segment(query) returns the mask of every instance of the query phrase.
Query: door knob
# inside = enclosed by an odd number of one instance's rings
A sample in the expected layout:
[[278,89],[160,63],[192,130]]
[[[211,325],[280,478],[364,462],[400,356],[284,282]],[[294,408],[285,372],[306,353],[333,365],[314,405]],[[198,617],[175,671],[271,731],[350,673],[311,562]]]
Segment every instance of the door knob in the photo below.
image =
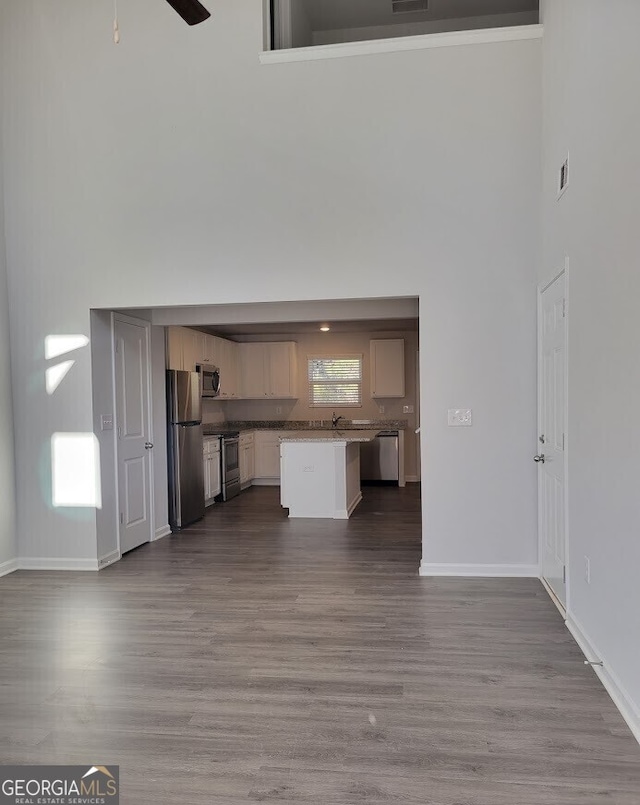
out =
[[537,463],[545,463],[545,456],[544,454],[535,455],[533,460]]
[[149,442],[145,442],[145,449],[147,449],[148,450],[153,448],[154,447],[153,443]]

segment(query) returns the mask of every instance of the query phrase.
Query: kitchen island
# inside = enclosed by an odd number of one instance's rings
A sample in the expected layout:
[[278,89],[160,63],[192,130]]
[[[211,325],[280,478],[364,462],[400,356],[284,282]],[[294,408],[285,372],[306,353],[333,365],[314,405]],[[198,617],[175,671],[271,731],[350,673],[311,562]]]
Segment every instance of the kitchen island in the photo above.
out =
[[315,518],[348,519],[362,498],[360,487],[360,443],[373,441],[379,430],[352,430],[310,431],[285,437],[280,440],[281,474],[281,505],[289,510],[289,518]]

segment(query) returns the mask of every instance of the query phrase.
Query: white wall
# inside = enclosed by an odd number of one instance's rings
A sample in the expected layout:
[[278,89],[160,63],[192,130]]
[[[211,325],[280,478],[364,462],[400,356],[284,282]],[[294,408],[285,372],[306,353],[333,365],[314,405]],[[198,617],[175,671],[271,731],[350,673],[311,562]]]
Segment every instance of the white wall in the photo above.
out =
[[[373,297],[420,296],[421,303],[422,408],[425,560],[440,563],[526,564],[535,560],[535,474],[530,452],[535,442],[535,297],[539,215],[541,42],[534,40],[455,47],[292,64],[259,65],[263,37],[261,0],[218,0],[215,17],[195,29],[184,25],[166,3],[132,0],[122,21],[122,45],[114,47],[102,4],[75,0],[8,0],[0,45],[0,74],[11,77],[3,86],[7,215],[7,250],[11,291],[21,550],[27,555],[74,556],[96,548],[96,525],[51,511],[48,487],[40,490],[37,456],[45,456],[53,429],[88,430],[93,426],[89,350],[53,397],[46,397],[40,378],[43,338],[50,332],[89,332],[89,307],[129,307]],[[446,408],[472,406],[476,421],[472,429],[447,429]]]
[[[640,244],[638,233],[640,206],[637,178],[640,174],[640,108],[638,100],[640,4],[633,0],[550,0],[544,4],[544,247],[540,279],[551,278],[569,256],[569,591],[569,610],[605,663],[605,673],[613,675],[635,705],[635,715],[640,737],[640,586],[637,579],[640,566],[640,512],[638,488],[640,476],[640,433],[636,413],[640,408]],[[557,173],[568,151],[570,155],[570,185],[559,202],[555,197]],[[591,559],[591,584],[585,582],[585,555]]]
[[9,340],[9,308],[5,251],[4,208],[2,188],[2,160],[0,155],[0,575],[12,568],[16,555],[15,495],[14,480],[14,451]]
[[99,560],[107,558],[111,559],[113,553],[118,552],[118,519],[116,479],[116,453],[115,430],[101,430],[101,416],[111,416],[115,426],[114,372],[113,361],[113,335],[110,311],[91,311],[91,355],[93,406],[93,430],[97,436],[100,452],[100,471],[102,483],[102,507],[96,511],[97,544],[95,557]]

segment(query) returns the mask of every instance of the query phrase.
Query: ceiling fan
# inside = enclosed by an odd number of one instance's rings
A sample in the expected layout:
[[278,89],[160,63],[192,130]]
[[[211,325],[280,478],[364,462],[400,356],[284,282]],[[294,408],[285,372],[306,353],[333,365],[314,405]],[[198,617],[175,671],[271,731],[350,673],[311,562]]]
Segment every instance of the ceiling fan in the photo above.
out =
[[166,0],[188,25],[195,25],[203,22],[211,16],[210,12],[197,0]]

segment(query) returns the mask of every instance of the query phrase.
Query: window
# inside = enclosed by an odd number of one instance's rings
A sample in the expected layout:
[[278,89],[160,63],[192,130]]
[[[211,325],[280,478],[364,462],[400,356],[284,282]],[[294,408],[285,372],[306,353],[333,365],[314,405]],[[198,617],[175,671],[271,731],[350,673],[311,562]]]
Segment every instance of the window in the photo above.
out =
[[310,407],[360,407],[362,403],[362,355],[351,355],[347,356],[321,357],[308,357],[309,403]]
[[270,0],[269,35],[272,50],[292,49],[417,36],[493,28],[535,25],[539,23],[539,0],[480,0],[451,2],[418,0]]

